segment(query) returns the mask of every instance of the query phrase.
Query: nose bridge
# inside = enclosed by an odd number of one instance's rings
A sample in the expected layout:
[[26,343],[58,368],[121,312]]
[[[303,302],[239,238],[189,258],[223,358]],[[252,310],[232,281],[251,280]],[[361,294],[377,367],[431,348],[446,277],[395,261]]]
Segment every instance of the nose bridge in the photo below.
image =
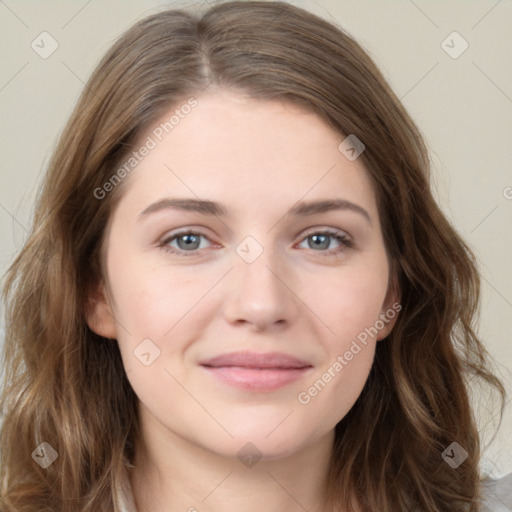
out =
[[297,313],[293,293],[286,284],[288,272],[284,276],[280,252],[271,244],[272,236],[248,235],[236,246],[234,266],[231,276],[232,285],[229,295],[226,299],[225,313],[230,322],[244,321],[255,324],[261,329],[277,322],[291,321]]

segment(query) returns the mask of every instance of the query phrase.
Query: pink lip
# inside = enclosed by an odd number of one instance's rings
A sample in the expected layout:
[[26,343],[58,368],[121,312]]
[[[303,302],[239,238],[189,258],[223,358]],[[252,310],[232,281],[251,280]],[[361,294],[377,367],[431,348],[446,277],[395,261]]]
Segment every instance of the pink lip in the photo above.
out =
[[200,363],[202,367],[219,379],[230,385],[247,390],[262,391],[271,391],[279,388],[300,378],[312,369],[312,365],[306,361],[294,357],[287,354],[274,352],[261,354],[250,352],[234,352],[209,359]]

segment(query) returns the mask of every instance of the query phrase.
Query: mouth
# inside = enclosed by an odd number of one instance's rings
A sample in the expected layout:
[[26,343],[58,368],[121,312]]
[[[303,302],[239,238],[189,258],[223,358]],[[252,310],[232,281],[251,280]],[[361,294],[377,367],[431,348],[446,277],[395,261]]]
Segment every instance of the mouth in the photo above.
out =
[[215,357],[201,363],[200,366],[217,379],[228,385],[246,390],[263,392],[276,390],[301,378],[312,370],[313,366],[308,362],[290,355],[281,353],[270,353],[260,354],[248,352],[236,352]]

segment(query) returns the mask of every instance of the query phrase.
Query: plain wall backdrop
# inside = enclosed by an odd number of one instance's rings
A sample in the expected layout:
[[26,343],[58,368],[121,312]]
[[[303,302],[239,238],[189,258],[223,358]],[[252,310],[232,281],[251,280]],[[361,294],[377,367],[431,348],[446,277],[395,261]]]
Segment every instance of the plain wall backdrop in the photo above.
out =
[[[483,469],[496,477],[512,472],[512,345],[509,340],[512,329],[512,151],[512,0],[455,1],[407,0],[385,1],[351,0],[290,1],[336,24],[353,36],[369,52],[423,133],[431,152],[435,193],[445,213],[475,252],[479,261],[483,287],[479,334],[496,361],[498,375],[504,379],[510,396],[501,429],[484,456]],[[0,33],[3,65],[0,70],[0,163],[0,275],[4,273],[27,237],[33,212],[35,195],[58,137],[93,69],[114,41],[137,20],[168,7],[194,7],[202,2],[132,0],[34,1],[0,0]],[[481,396],[477,414],[484,433],[484,444],[490,440],[496,426],[497,410],[489,410],[486,398]],[[216,3],[204,0],[205,5]]]

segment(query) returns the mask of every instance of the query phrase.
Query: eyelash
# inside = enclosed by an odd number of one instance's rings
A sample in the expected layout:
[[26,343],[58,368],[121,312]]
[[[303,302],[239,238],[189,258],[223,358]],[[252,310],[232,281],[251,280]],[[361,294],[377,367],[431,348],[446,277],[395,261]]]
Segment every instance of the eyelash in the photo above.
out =
[[[347,248],[353,247],[353,241],[346,235],[343,232],[329,229],[325,229],[309,233],[301,239],[301,242],[314,235],[327,235],[332,237],[340,243],[340,247],[331,250],[319,251],[325,256],[330,257],[336,256]],[[175,254],[179,256],[196,256],[202,249],[196,249],[192,251],[184,251],[170,247],[168,244],[172,241],[182,236],[187,235],[203,236],[203,237],[208,239],[208,237],[202,233],[192,230],[187,230],[172,235],[161,242],[158,247],[168,253]]]

